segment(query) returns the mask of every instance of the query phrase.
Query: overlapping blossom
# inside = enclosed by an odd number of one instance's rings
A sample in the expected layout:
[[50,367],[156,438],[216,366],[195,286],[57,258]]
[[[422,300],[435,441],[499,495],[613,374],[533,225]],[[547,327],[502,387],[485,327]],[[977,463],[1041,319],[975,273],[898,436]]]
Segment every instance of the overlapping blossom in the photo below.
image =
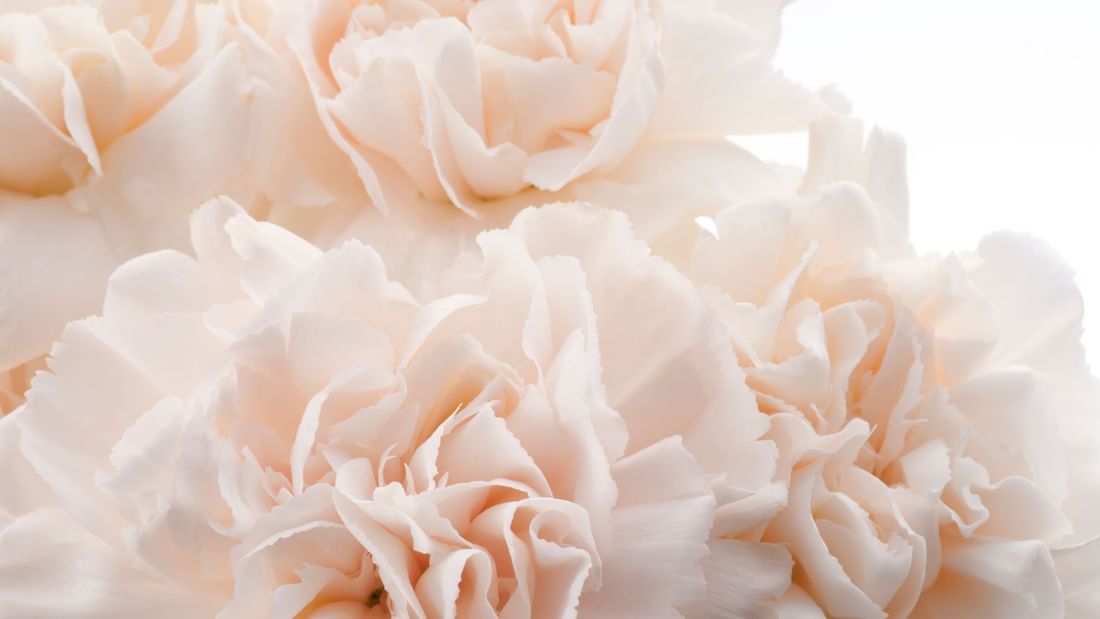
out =
[[[0,454],[20,483],[3,495],[6,525],[0,533],[0,607],[4,614],[95,617],[156,613],[169,616],[387,616],[676,617],[705,598],[703,562],[715,505],[708,478],[695,457],[720,420],[737,421],[727,403],[748,401],[721,363],[707,316],[679,311],[702,308],[689,283],[635,242],[621,217],[587,207],[557,207],[523,215],[512,228],[481,236],[481,252],[464,257],[447,276],[446,293],[423,305],[387,276],[379,255],[355,241],[325,253],[272,224],[257,223],[228,202],[213,202],[194,216],[195,258],[167,250],[130,261],[113,275],[102,316],[70,324],[31,392],[27,405],[2,423]],[[649,334],[635,319],[684,294],[665,316],[666,330]],[[747,458],[715,451],[703,465]],[[673,383],[696,392],[674,398]],[[744,419],[764,421],[750,406]]]
[[[776,603],[749,613],[828,617],[1093,617],[1100,578],[1100,524],[1096,519],[1100,463],[1094,448],[1100,439],[1097,388],[1080,348],[1081,301],[1070,272],[1048,248],[1027,236],[1004,234],[988,237],[976,253],[916,259],[899,235],[903,191],[896,140],[881,133],[873,136],[871,171],[862,152],[834,152],[837,136],[849,144],[862,142],[858,126],[837,122],[821,129],[828,162],[855,162],[809,175],[809,199],[734,206],[715,217],[716,237],[705,233],[696,245],[690,269],[717,314],[722,316],[761,411],[770,414],[769,437],[779,449],[778,477],[788,490],[752,521],[716,531],[717,535],[786,546],[794,562],[793,585]],[[861,184],[827,181],[861,169]],[[879,199],[874,201],[863,187],[873,187]]]
[[[1069,270],[1050,249],[1027,235],[993,234],[972,253],[918,257],[908,242],[904,151],[899,139],[841,116],[769,68],[783,2],[601,0],[290,0],[18,2],[0,2],[0,467],[0,617],[623,618],[1094,618],[1100,603],[1100,394],[1080,347],[1081,299]],[[809,128],[810,158],[800,186],[726,139],[726,135]]]
[[248,78],[236,47],[227,43],[224,12],[218,7],[185,0],[139,2],[57,2],[3,3],[0,12],[0,241],[5,255],[0,263],[0,343],[0,372],[5,373],[4,413],[21,400],[24,378],[34,366],[20,367],[43,356],[66,322],[97,311],[108,274],[126,258],[165,247],[186,248],[188,214],[200,203],[239,184],[247,140]]
[[655,240],[686,232],[676,226],[720,206],[781,191],[784,185],[763,163],[726,141],[726,133],[799,129],[828,110],[813,94],[784,80],[769,66],[783,3],[609,2],[373,2],[257,0],[124,2],[6,3],[2,10],[5,36],[0,104],[5,112],[5,139],[0,151],[0,240],[11,258],[0,265],[0,286],[7,296],[0,310],[0,371],[7,373],[4,411],[20,402],[25,380],[65,324],[97,311],[107,275],[122,261],[149,250],[187,247],[186,213],[213,195],[232,194],[260,219],[270,219],[325,248],[352,238],[366,241],[387,257],[392,276],[423,297],[419,273],[440,269],[471,246],[479,230],[507,226],[512,216],[527,205],[574,199],[629,210],[642,237]]
[[[783,3],[606,1],[600,2],[433,1],[392,2],[319,0],[301,3],[237,2],[234,16],[255,51],[257,74],[285,74],[287,65],[305,73],[314,109],[273,115],[270,134],[282,136],[280,150],[301,149],[310,154],[301,164],[287,168],[284,177],[308,176],[315,191],[289,200],[285,186],[271,178],[260,190],[270,218],[324,246],[354,237],[375,246],[392,262],[394,275],[419,294],[419,273],[439,269],[471,245],[478,231],[507,226],[512,216],[527,206],[570,199],[628,211],[641,237],[656,241],[684,231],[676,227],[695,214],[786,189],[782,181],[765,165],[727,140],[728,134],[799,130],[831,111],[815,94],[784,79],[771,65]],[[334,162],[331,151],[338,148],[344,160]],[[317,134],[328,136],[329,145],[317,144]],[[359,190],[348,187],[349,171]]]
[[781,3],[751,10],[734,2],[653,4],[639,0],[517,2],[510,0],[479,2],[417,0],[410,2],[308,2],[289,32],[289,43],[303,66],[328,134],[353,162],[375,206],[387,212],[421,200],[448,203],[476,215],[482,203],[508,198],[529,189],[557,192],[588,173],[612,171],[646,139],[686,136],[715,139],[730,133],[799,128],[820,110],[816,100],[774,74],[769,65]]

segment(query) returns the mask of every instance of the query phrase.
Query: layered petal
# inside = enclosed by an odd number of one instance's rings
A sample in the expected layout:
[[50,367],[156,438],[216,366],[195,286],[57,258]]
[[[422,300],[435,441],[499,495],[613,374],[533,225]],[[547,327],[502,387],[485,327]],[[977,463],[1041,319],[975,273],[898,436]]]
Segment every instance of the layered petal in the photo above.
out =
[[[133,613],[190,596],[193,612],[204,615],[457,617],[678,616],[701,605],[707,590],[705,562],[716,503],[708,473],[738,477],[731,461],[705,445],[706,428],[734,423],[724,405],[750,395],[743,384],[723,385],[732,367],[707,363],[725,358],[713,346],[710,323],[686,280],[658,258],[648,258],[621,216],[589,207],[562,206],[523,215],[512,228],[482,235],[478,251],[462,255],[440,280],[437,294],[425,302],[391,280],[381,255],[354,240],[325,253],[275,224],[256,222],[228,198],[207,203],[191,219],[194,257],[168,250],[135,258],[112,274],[102,315],[69,324],[23,408],[0,424],[0,454],[15,473],[43,483],[19,485],[2,503],[11,570],[26,570],[40,586],[69,582],[42,562],[88,557],[76,578],[106,580],[83,604],[94,614]],[[667,420],[621,387],[639,360],[618,351],[634,332],[628,315],[653,308],[670,293],[697,313],[686,334],[699,341],[651,340],[659,363],[646,373],[670,371],[682,357],[699,359],[661,388],[698,384],[705,391],[684,406],[700,411]],[[25,589],[0,608],[67,616],[77,608]],[[611,251],[589,252],[581,235],[604,240]],[[541,238],[536,219],[569,235]],[[613,279],[625,286],[610,296],[600,294]],[[69,531],[46,544],[44,530]],[[736,413],[765,427],[744,407]],[[624,247],[641,263],[617,255]]]

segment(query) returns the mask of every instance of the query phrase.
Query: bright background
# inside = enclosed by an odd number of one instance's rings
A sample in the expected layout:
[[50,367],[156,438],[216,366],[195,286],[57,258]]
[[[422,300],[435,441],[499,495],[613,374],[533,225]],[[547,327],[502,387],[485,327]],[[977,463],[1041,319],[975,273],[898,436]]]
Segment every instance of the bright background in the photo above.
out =
[[973,249],[984,234],[997,229],[1027,231],[1054,245],[1073,264],[1086,301],[1086,341],[1093,370],[1100,370],[1100,0],[798,0],[787,8],[776,65],[791,77],[814,88],[833,84],[852,102],[854,115],[903,134],[909,146],[912,238],[921,252]]

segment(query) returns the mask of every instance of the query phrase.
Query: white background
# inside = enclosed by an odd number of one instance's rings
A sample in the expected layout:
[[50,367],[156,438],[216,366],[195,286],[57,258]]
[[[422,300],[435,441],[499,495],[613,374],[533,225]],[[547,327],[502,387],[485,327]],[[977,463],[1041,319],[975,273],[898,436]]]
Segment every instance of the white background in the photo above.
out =
[[984,234],[997,229],[1027,231],[1054,245],[1073,264],[1086,301],[1086,343],[1094,371],[1100,369],[1100,0],[799,0],[788,6],[776,65],[789,76],[813,88],[833,84],[852,102],[854,115],[903,134],[909,146],[912,236],[919,251],[944,251],[973,249]]

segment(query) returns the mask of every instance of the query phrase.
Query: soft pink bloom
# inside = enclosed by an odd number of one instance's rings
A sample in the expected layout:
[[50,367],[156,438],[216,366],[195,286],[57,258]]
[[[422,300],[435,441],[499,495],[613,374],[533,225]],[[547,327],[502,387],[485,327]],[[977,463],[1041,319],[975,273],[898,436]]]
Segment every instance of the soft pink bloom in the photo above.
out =
[[683,136],[715,139],[732,132],[758,132],[802,126],[806,118],[822,113],[818,101],[782,79],[768,66],[782,4],[772,3],[755,11],[731,2],[652,4],[644,0],[546,2],[431,0],[392,2],[356,2],[317,0],[304,3],[287,38],[304,69],[329,136],[351,159],[372,201],[385,212],[404,208],[420,199],[451,204],[475,214],[481,203],[506,198],[531,188],[555,193],[592,172],[610,172],[646,140]]
[[0,204],[0,244],[5,254],[0,266],[0,343],[0,372],[12,372],[8,384],[15,385],[32,368],[20,366],[46,354],[66,322],[98,311],[108,275],[125,259],[149,251],[169,247],[186,248],[188,214],[205,199],[233,190],[246,160],[248,81],[237,47],[227,42],[224,13],[219,7],[190,0],[88,2],[17,2],[0,5]]
[[418,295],[429,294],[419,276],[445,268],[457,254],[472,249],[477,232],[506,226],[526,206],[577,200],[627,212],[640,238],[660,244],[692,237],[691,216],[789,189],[773,170],[727,139],[727,135],[802,129],[830,110],[815,94],[786,80],[770,66],[784,2],[677,1],[619,0],[584,2],[425,0],[380,1],[352,0],[232,0],[229,4],[249,62],[250,72],[278,88],[257,93],[262,139],[258,203],[246,206],[322,247],[334,246],[349,238],[365,241],[385,256],[392,276]]
[[999,234],[988,237],[975,253],[916,259],[904,241],[904,158],[895,137],[876,132],[864,152],[859,124],[833,123],[818,128],[814,146],[825,159],[812,161],[804,199],[743,204],[718,213],[714,235],[702,233],[689,268],[716,313],[724,319],[732,344],[761,410],[771,415],[769,437],[779,449],[778,479],[788,490],[746,525],[715,531],[728,539],[786,546],[794,562],[793,585],[778,601],[757,607],[747,616],[850,617],[1093,617],[1100,583],[1100,494],[1098,393],[1080,345],[1081,299],[1068,269],[1050,249],[1026,235]]
[[111,278],[102,316],[71,323],[31,390],[25,407],[0,423],[0,458],[22,483],[0,503],[7,521],[0,533],[0,608],[4,614],[66,616],[295,617],[407,617],[678,617],[705,596],[703,562],[714,514],[711,471],[747,457],[708,449],[707,437],[741,419],[766,429],[726,352],[715,346],[716,326],[686,279],[646,253],[621,216],[586,207],[551,207],[523,214],[510,229],[490,232],[446,274],[439,297],[424,304],[388,278],[378,253],[355,241],[325,253],[271,223],[258,223],[226,200],[199,209],[193,220],[195,259],[172,250],[152,253],[126,263]]

